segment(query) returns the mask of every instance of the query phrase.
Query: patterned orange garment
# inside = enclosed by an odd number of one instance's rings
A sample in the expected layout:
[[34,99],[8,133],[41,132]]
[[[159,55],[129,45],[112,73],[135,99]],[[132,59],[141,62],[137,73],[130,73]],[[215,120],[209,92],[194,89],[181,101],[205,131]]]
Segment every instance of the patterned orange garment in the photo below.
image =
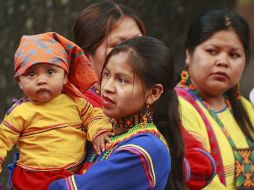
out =
[[44,63],[53,64],[62,68],[63,68],[68,75],[68,81],[64,88],[64,92],[68,92],[71,96],[80,97],[84,97],[84,92],[97,81],[96,75],[88,60],[80,47],[75,44],[64,37],[56,33],[51,32],[41,34],[28,36],[24,35],[21,40],[20,44],[15,54],[15,79],[17,80],[22,75],[33,65],[37,63]]

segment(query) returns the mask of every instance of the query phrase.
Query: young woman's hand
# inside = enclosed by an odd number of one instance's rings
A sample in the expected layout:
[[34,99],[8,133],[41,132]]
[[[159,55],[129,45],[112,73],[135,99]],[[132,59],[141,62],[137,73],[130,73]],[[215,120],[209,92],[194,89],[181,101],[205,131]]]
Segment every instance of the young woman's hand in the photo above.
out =
[[111,137],[115,134],[113,133],[108,131],[103,133],[102,133],[95,137],[93,141],[93,147],[95,152],[99,155],[105,150],[105,146],[107,142],[108,144],[110,141],[110,137]]

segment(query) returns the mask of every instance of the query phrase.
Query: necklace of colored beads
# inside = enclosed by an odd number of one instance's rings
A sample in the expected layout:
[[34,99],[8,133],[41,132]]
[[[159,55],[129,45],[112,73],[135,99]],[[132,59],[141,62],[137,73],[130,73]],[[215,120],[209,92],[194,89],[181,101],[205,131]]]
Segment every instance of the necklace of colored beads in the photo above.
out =
[[[111,142],[110,143],[106,145],[106,151],[103,152],[101,157],[100,160],[104,160],[108,158],[115,149],[117,148],[118,144],[131,138],[134,136],[141,134],[144,134],[151,133],[160,138],[164,143],[165,144],[167,144],[165,139],[164,138],[153,123],[147,123],[145,126],[141,123],[139,123],[125,133],[118,135],[115,136],[110,138]],[[97,157],[96,153],[95,155],[94,153],[89,161],[90,162],[94,162]]]
[[[128,131],[122,134],[111,137],[110,140],[111,142],[107,144],[105,149],[106,149],[102,154],[99,160],[103,160],[107,159],[116,148],[117,148],[118,144],[131,138],[136,135],[141,134],[151,133],[158,137],[167,145],[166,141],[159,131],[158,130],[156,126],[154,125],[152,117],[152,112],[148,107],[145,111],[138,114],[131,115],[121,118],[114,120],[116,119],[111,119],[111,121],[113,128],[124,128],[129,129]],[[89,160],[89,162],[93,162],[97,159],[98,155],[94,153]]]

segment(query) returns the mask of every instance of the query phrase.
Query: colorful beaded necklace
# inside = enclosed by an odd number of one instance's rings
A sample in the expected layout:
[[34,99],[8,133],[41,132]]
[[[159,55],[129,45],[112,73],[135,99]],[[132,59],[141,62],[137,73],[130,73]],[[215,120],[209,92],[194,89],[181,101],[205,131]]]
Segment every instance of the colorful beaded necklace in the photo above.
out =
[[119,135],[116,135],[110,138],[111,142],[106,145],[106,150],[100,156],[100,158],[94,153],[89,160],[89,162],[94,162],[97,158],[97,161],[104,160],[108,158],[117,147],[119,143],[123,142],[137,135],[151,133],[158,137],[167,145],[166,141],[152,121],[152,116],[150,111],[147,111],[144,113],[133,115],[116,120],[112,120],[112,123],[113,127],[121,128],[120,127],[130,128],[127,132]]

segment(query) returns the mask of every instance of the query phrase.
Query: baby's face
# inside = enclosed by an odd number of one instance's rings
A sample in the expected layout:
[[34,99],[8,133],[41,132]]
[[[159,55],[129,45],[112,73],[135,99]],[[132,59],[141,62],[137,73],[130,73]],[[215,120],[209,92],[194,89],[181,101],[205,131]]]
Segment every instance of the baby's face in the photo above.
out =
[[29,98],[30,101],[37,103],[41,103],[49,101],[56,97],[62,93],[63,86],[67,81],[67,77],[64,70],[61,68],[57,66],[51,64],[43,63],[39,63],[32,66],[27,70],[25,74],[19,77],[19,79],[18,83],[20,87],[23,91],[25,95]]

